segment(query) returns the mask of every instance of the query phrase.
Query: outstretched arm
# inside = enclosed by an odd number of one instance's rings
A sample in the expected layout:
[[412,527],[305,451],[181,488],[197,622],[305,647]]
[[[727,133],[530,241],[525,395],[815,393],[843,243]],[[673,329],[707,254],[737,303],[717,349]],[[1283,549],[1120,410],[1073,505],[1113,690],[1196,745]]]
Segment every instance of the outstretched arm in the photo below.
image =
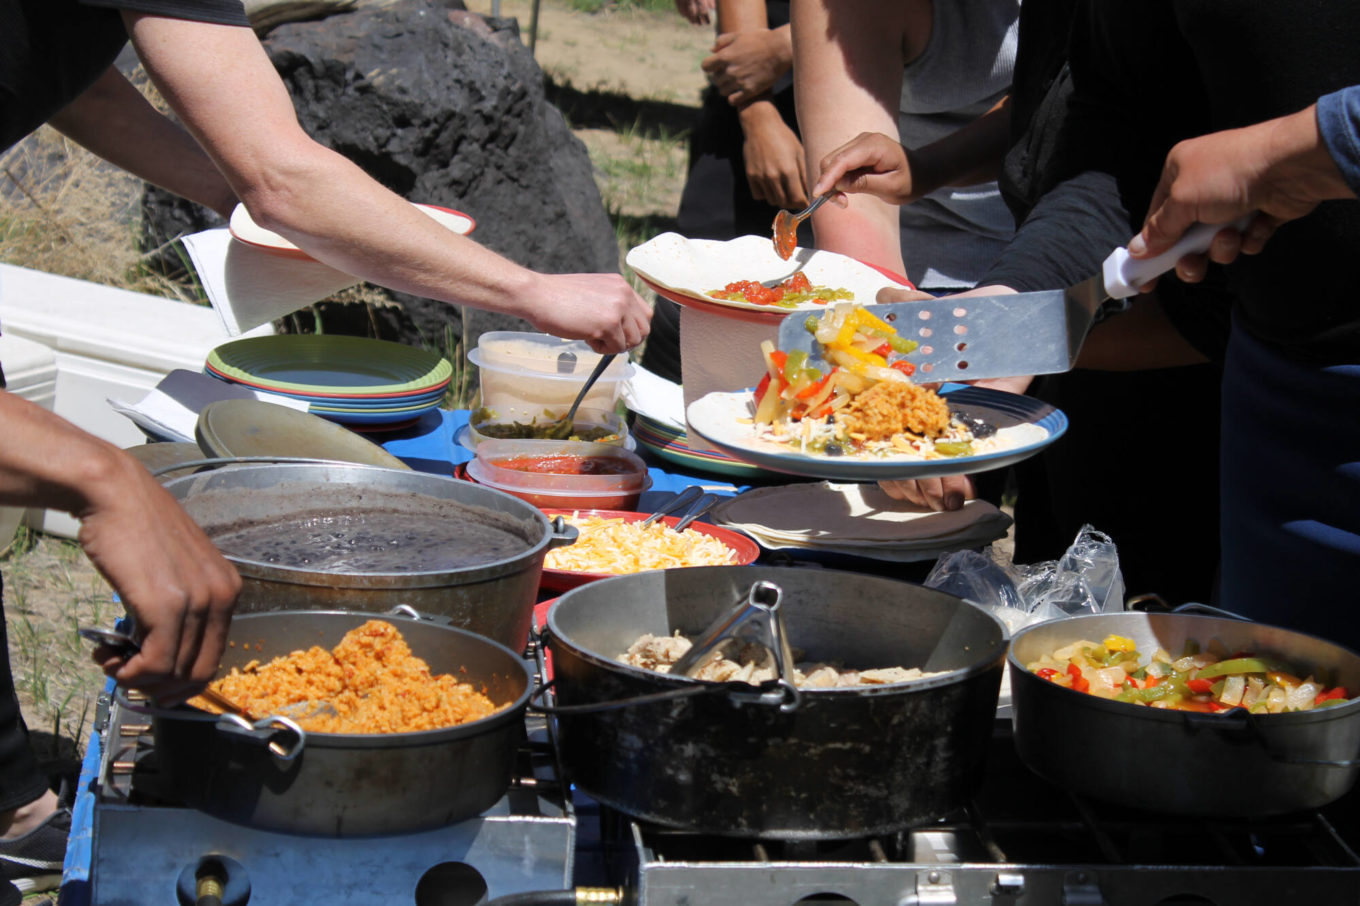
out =
[[[1241,254],[1257,254],[1280,225],[1308,214],[1322,201],[1357,197],[1353,188],[1348,184],[1320,130],[1318,104],[1293,114],[1239,129],[1228,130],[1180,142],[1168,154],[1143,230],[1128,248],[1134,257],[1151,257],[1167,250],[1195,223],[1224,224],[1256,212],[1244,234],[1228,226],[1217,235],[1207,255],[1185,256],[1175,268],[1180,279],[1195,283],[1204,278],[1207,259],[1225,265]],[[1336,144],[1337,154],[1345,154],[1344,140]]]
[[359,277],[399,291],[519,316],[542,330],[564,337],[586,339],[597,352],[616,352],[638,344],[647,334],[651,310],[619,274],[541,275],[520,266],[465,237],[452,234],[367,175],[349,160],[311,140],[299,126],[289,95],[251,29],[124,12],[128,32],[152,80],[197,142],[204,148],[257,223],[284,236],[317,259]]

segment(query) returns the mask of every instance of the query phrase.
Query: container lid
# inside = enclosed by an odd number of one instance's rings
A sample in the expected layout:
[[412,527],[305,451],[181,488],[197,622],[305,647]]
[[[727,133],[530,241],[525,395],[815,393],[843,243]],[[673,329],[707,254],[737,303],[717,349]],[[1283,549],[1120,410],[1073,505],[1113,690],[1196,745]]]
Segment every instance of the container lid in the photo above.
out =
[[[508,370],[519,370],[583,381],[602,357],[592,350],[586,342],[579,340],[568,340],[541,333],[510,331],[492,331],[481,335],[477,347],[469,351],[468,360],[478,367]],[[601,380],[622,380],[631,375],[634,369],[626,357],[620,356],[613,361],[602,376]]]
[[208,403],[201,411],[195,429],[195,435],[200,447],[209,455],[224,457],[267,456],[310,458],[350,462],[408,471],[409,466],[376,444],[346,428],[318,416],[260,400],[228,399]]

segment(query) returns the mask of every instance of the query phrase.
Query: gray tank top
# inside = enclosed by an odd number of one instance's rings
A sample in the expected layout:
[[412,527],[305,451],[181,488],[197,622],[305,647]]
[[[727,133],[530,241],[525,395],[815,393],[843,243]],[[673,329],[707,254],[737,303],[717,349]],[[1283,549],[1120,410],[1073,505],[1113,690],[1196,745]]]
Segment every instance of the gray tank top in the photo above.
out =
[[[909,148],[928,144],[975,120],[1002,98],[1010,87],[1015,57],[1020,0],[934,0],[932,32],[924,52],[904,69],[899,118],[900,141]],[[919,287],[927,289],[955,289],[973,286],[1011,238],[1015,225],[994,181],[974,186],[942,189],[900,209],[901,244],[908,277]]]

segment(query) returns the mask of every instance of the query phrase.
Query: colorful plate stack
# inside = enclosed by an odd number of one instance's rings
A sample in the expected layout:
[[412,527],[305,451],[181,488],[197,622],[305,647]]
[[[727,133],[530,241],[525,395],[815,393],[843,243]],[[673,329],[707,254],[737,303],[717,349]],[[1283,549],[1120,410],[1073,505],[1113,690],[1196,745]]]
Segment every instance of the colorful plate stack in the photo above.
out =
[[204,372],[222,380],[306,401],[312,414],[362,430],[394,430],[411,424],[423,414],[440,406],[452,377],[452,365],[438,354],[393,342],[356,337],[329,335],[276,335],[235,340],[218,347],[209,354]]
[[632,429],[632,435],[639,445],[649,450],[661,458],[687,469],[742,479],[787,478],[717,451],[696,449],[690,446],[686,432],[641,414],[637,412]]

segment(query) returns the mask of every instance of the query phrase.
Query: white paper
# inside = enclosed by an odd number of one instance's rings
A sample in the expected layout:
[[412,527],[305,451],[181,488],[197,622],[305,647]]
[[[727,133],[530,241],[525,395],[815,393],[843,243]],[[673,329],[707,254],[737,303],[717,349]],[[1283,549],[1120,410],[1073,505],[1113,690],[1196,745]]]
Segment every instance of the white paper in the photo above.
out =
[[140,401],[134,403],[110,398],[106,400],[114,410],[127,417],[140,427],[154,435],[176,441],[195,443],[195,428],[202,408],[211,402],[223,399],[253,399],[285,406],[300,411],[308,411],[309,405],[306,401],[230,383],[183,369],[172,371]]
[[233,239],[225,226],[185,236],[183,241],[210,302],[229,334],[234,336],[292,313],[360,282],[359,278],[311,259],[272,253]]
[[659,423],[680,431],[685,430],[685,402],[682,386],[645,369],[641,365],[633,364],[634,373],[623,385],[621,395],[628,409]]

